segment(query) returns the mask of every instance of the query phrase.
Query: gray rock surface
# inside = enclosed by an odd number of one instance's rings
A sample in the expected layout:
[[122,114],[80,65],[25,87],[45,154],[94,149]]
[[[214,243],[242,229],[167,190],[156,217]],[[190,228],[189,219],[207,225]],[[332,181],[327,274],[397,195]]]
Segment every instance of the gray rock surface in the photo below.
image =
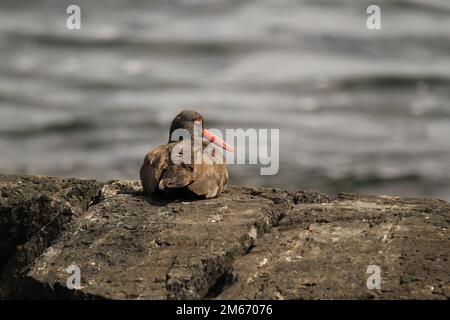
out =
[[9,296],[21,282],[23,270],[37,257],[58,238],[70,221],[84,213],[87,209],[91,201],[100,190],[102,184],[91,180],[67,179],[31,176],[14,176],[0,175],[0,297]]
[[[141,187],[137,182],[113,181],[105,184],[87,180],[38,177],[0,176],[0,269],[0,297],[7,298],[163,299],[332,299],[401,298],[450,299],[450,204],[440,200],[340,194],[335,200],[317,192],[291,191],[230,186],[219,198],[202,200],[151,198],[142,194]],[[366,272],[368,265],[377,265],[381,272],[381,289],[369,290],[366,285],[369,276]],[[70,274],[65,271],[72,264],[81,269],[81,289],[69,290],[66,283]]]

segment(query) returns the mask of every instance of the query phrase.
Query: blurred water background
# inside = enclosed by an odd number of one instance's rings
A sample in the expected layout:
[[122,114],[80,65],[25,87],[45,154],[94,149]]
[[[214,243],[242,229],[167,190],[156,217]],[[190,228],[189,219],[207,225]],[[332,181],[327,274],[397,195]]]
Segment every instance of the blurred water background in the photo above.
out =
[[[183,108],[195,109],[205,116],[209,128],[280,128],[280,172],[274,176],[260,176],[258,166],[230,165],[231,183],[252,186],[274,186],[284,188],[315,189],[332,194],[341,191],[450,198],[450,0],[400,0],[378,1],[350,0],[168,0],[136,1],[98,0],[8,1],[0,0],[0,172],[83,177],[106,180],[119,178],[136,179],[144,155],[151,147],[167,142],[170,120]],[[382,11],[382,30],[370,31],[366,28],[366,9],[371,4],[379,4]],[[71,4],[80,4],[82,29],[77,31],[66,30],[66,7]]]

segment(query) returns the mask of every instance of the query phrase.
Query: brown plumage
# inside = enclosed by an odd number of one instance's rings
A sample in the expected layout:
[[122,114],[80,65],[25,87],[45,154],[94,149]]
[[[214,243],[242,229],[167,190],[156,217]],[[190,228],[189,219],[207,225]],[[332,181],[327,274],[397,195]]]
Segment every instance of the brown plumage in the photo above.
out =
[[[180,140],[172,141],[172,135],[175,130],[180,129],[185,129],[189,133],[191,137],[194,137],[194,123],[200,124],[202,131],[202,135],[209,138],[213,135],[203,128],[203,118],[199,113],[192,111],[183,111],[173,120],[170,128],[168,144],[158,146],[146,155],[140,171],[140,177],[145,193],[150,194],[161,193],[167,195],[189,195],[202,196],[208,198],[216,197],[222,192],[228,181],[228,174],[225,160],[223,156],[215,151],[206,153],[202,152],[201,148],[196,147],[199,152],[194,152],[193,145],[189,143],[189,140],[184,141]],[[191,160],[202,156],[202,163],[195,162],[174,164],[172,160],[171,154],[174,148],[181,156],[185,152],[185,148],[190,148],[191,154]],[[233,150],[225,143],[215,136],[210,140],[228,150]],[[205,148],[209,143],[202,142],[202,147]],[[222,161],[217,161],[220,156]]]

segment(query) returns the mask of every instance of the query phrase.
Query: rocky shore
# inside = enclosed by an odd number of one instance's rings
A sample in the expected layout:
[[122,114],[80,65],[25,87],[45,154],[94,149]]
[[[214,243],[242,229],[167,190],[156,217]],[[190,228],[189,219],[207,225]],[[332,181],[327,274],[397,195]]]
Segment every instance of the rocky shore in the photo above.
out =
[[[290,191],[230,186],[219,198],[202,200],[152,198],[144,195],[138,182],[114,181],[106,183],[90,180],[29,176],[0,175],[0,298],[113,299],[408,299],[450,299],[450,204],[442,200],[342,194],[332,197],[314,191]],[[70,266],[80,267],[81,288],[69,289],[66,282],[70,275],[66,270]],[[378,266],[380,273],[379,288],[368,288],[367,283],[370,273],[366,273],[368,266]]]

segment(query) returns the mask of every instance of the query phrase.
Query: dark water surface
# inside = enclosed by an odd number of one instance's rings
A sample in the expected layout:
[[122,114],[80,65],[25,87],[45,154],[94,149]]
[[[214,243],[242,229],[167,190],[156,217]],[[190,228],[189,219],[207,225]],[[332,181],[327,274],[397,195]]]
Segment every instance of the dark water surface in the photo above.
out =
[[[450,0],[359,1],[305,0],[201,1],[197,0],[121,1],[0,1],[0,172],[90,177],[106,180],[114,178],[137,179],[142,158],[148,149],[167,140],[167,132],[171,119],[180,109],[191,108],[203,113],[211,128],[280,128],[280,173],[274,176],[260,176],[258,166],[231,165],[229,170],[234,184],[272,186],[287,188],[317,189],[325,192],[352,191],[371,193],[432,196],[450,200]],[[82,12],[82,30],[72,32],[65,27],[66,7],[73,3],[80,4]],[[382,7],[382,31],[368,31],[365,24],[367,6],[373,3]]]

